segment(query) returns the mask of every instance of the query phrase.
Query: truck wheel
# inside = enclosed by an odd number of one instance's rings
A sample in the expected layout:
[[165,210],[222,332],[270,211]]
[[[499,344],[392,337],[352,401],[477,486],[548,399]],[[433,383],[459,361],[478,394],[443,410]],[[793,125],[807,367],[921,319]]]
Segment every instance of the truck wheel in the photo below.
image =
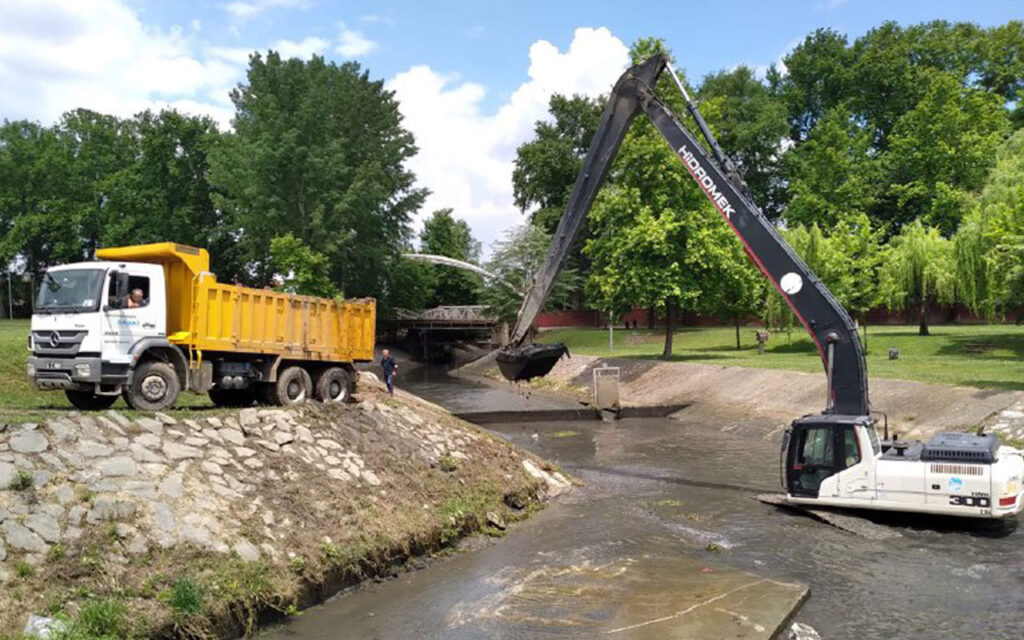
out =
[[156,360],[151,360],[143,363],[136,368],[132,381],[124,393],[125,402],[133,409],[147,411],[160,411],[173,405],[180,391],[180,383],[172,365]]
[[284,406],[300,404],[311,398],[313,387],[311,377],[303,368],[291,365],[278,374],[277,382],[269,384],[264,387],[264,399],[269,404]]
[[315,394],[317,399],[325,403],[345,403],[350,402],[354,385],[349,374],[345,369],[338,367],[332,367],[324,371],[318,376],[315,386]]
[[252,406],[256,400],[256,393],[254,388],[250,387],[242,389],[210,389],[208,393],[211,400],[215,406],[229,408],[239,408]]
[[74,390],[66,390],[65,394],[70,403],[77,409],[85,411],[93,411],[106,409],[112,406],[117,399],[117,395],[97,395],[89,392]]

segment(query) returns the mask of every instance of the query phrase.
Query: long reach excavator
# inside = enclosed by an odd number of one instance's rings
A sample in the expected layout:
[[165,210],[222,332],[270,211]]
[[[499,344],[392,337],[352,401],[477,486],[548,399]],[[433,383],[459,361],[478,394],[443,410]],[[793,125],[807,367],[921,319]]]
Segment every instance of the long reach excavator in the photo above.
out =
[[[856,329],[845,309],[786,242],[753,202],[736,166],[722,150],[666,57],[659,54],[627,70],[618,80],[607,103],[545,260],[522,304],[508,345],[496,355],[500,370],[509,380],[525,380],[547,374],[568,349],[562,344],[535,344],[527,341],[533,321],[543,305],[566,256],[577,237],[633,119],[641,112],[647,116],[744,246],[747,255],[779,291],[812,338],[822,358],[828,381],[825,411],[795,419],[782,437],[781,475],[787,503],[982,518],[1014,517],[1024,507],[1024,455],[1014,448],[1001,445],[993,434],[942,433],[925,443],[880,440],[869,400],[865,355]],[[688,110],[708,146],[709,152],[654,92],[657,81],[666,68],[683,95]]]

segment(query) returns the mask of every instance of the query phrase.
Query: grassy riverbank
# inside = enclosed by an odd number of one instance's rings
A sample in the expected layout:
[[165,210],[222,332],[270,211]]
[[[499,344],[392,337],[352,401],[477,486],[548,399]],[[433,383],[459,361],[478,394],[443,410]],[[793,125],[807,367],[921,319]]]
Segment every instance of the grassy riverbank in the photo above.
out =
[[[872,377],[908,380],[936,384],[963,385],[983,388],[1024,390],[1024,326],[1008,325],[942,325],[932,327],[930,336],[917,336],[917,326],[887,326],[869,327],[868,370]],[[811,372],[820,372],[822,365],[812,341],[802,330],[771,335],[765,355],[758,355],[754,338],[755,327],[741,328],[741,350],[736,350],[734,327],[681,328],[674,336],[674,361]],[[542,342],[565,342],[572,353],[605,357],[640,359],[660,359],[664,342],[664,331],[632,330],[616,330],[614,351],[608,351],[608,330],[592,329],[558,329],[543,332],[538,339]],[[900,351],[899,360],[888,360],[888,350],[895,345]]]

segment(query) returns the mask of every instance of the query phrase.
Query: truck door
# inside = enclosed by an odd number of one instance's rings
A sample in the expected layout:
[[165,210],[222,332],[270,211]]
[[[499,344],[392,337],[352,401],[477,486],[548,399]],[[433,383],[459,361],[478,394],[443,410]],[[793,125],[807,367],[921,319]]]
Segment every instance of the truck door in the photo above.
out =
[[816,425],[805,424],[794,430],[790,442],[790,448],[787,464],[788,491],[791,495],[800,496],[817,497],[822,480],[836,473],[836,458],[835,453],[836,439],[834,426],[825,424]]
[[[116,345],[116,359],[126,361],[132,345],[144,338],[162,335],[164,323],[164,304],[154,304],[153,300],[159,300],[163,294],[161,278],[151,276],[156,274],[144,273],[129,269],[128,288],[128,297],[135,296],[130,302],[126,299],[121,301],[121,308],[110,308],[106,313],[106,332],[107,338],[113,337]],[[111,276],[107,296],[114,296],[115,291],[114,278]]]

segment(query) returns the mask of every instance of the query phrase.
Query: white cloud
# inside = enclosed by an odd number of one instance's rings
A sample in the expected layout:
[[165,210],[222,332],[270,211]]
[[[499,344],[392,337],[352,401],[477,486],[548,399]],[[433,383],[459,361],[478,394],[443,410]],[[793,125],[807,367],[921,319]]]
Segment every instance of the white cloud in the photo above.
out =
[[339,23],[340,30],[338,44],[335,50],[343,56],[349,58],[365,55],[377,48],[377,43],[364,37],[360,31],[347,28],[344,23]]
[[[79,107],[125,116],[144,109],[177,104],[195,105],[198,112],[210,114],[226,125],[231,113],[226,89],[235,83],[244,69],[238,62],[215,56],[198,56],[187,32],[179,28],[167,30],[154,29],[142,24],[135,13],[119,0],[37,0],[31,3],[3,3],[4,20],[0,24],[0,107],[0,116],[8,118],[31,118],[50,123],[66,110]],[[212,101],[209,96],[220,91],[220,96]]]
[[309,7],[310,0],[251,0],[247,1],[237,0],[223,5],[224,10],[237,20],[244,21],[249,19],[269,9],[280,7],[305,9]]
[[549,98],[554,93],[596,96],[607,93],[629,62],[628,48],[606,28],[579,28],[565,53],[547,41],[537,41],[530,47],[528,77],[493,114],[483,113],[481,105],[487,91],[482,85],[461,80],[457,75],[440,73],[426,66],[416,66],[398,74],[386,84],[395,92],[405,119],[404,124],[415,136],[420,151],[409,163],[409,168],[416,173],[419,185],[429,188],[432,192],[421,212],[421,217],[437,208],[454,207],[456,215],[467,220],[485,247],[499,237],[502,231],[525,219],[513,203],[511,178],[516,147],[531,138],[534,122],[546,117]]
[[326,50],[329,45],[328,41],[318,37],[308,37],[298,42],[287,40],[280,40],[270,47],[275,50],[280,54],[282,58],[299,58],[304,60],[309,58],[314,54],[321,54]]

